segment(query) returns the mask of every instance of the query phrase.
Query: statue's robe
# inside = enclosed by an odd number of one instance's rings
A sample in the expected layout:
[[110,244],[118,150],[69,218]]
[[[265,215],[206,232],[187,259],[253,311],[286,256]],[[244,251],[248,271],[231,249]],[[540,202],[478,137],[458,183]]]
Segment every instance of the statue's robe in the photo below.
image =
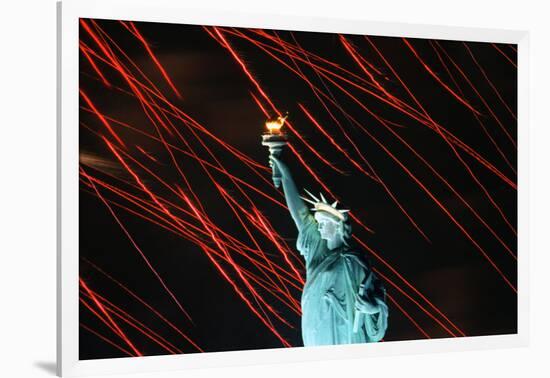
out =
[[[306,281],[301,298],[302,314],[302,338],[305,346],[376,342],[382,339],[387,327],[388,308],[385,302],[385,289],[372,271],[363,253],[351,250],[346,246],[332,250],[327,249],[326,240],[321,239],[317,222],[310,213],[301,226],[297,242],[297,248],[304,257],[306,264]],[[360,284],[365,286],[363,294],[360,294]],[[354,322],[359,323],[355,326],[358,332],[354,332]],[[356,302],[361,310],[356,312]]]

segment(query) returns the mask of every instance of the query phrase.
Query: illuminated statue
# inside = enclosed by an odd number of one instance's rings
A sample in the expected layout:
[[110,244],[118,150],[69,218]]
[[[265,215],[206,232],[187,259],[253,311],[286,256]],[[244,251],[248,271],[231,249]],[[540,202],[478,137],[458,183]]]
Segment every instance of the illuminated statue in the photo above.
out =
[[[282,184],[287,204],[291,215],[299,231],[297,247],[306,260],[306,280],[302,295],[302,337],[305,346],[376,342],[382,339],[387,327],[388,308],[385,302],[385,290],[376,276],[372,271],[364,253],[351,246],[351,227],[347,210],[337,209],[337,201],[330,205],[321,193],[318,198],[306,191],[311,198],[301,197],[287,165],[280,158],[280,146],[274,155],[270,146],[270,164],[273,168],[275,179]],[[309,209],[305,202],[312,203],[313,209]]]

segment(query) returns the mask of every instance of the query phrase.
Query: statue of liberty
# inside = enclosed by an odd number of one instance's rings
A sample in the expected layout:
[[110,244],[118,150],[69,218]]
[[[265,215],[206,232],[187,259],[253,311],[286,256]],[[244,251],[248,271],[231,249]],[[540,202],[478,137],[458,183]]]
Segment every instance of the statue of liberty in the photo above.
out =
[[[280,158],[278,152],[271,149],[270,164],[282,184],[287,205],[298,231],[297,248],[305,260],[306,272],[306,280],[301,299],[302,315],[302,334],[304,346],[376,342],[382,339],[387,327],[388,308],[385,301],[386,293],[380,281],[371,269],[364,253],[352,247],[350,222],[347,210],[337,209],[337,201],[329,205],[322,193],[317,197],[306,191],[310,198],[301,197],[288,167]],[[310,210],[306,203],[311,203],[314,207]]]

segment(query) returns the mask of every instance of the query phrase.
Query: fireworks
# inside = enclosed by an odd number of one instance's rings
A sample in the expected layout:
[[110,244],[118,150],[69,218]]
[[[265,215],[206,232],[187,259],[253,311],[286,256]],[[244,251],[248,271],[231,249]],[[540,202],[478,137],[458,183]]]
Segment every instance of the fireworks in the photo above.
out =
[[[200,255],[213,268],[220,285],[225,285],[279,346],[296,346],[296,330],[299,326],[301,288],[304,281],[302,259],[273,219],[272,213],[286,211],[281,192],[272,187],[270,167],[230,138],[232,134],[217,131],[185,102],[194,89],[183,87],[158,55],[154,45],[134,22],[109,22],[81,19],[80,57],[96,86],[134,106],[126,119],[123,112],[107,111],[104,101],[85,86],[80,87],[81,131],[93,140],[101,156],[83,151],[80,170],[81,192],[98,198],[151,277],[158,300],[153,304],[141,297],[135,284],[132,289],[91,260],[82,260],[87,272],[80,277],[82,310],[94,319],[94,324],[81,322],[82,328],[124,355],[138,356],[156,353],[189,353],[208,350],[196,327],[205,327],[184,300],[185,291],[160,268],[159,252],[144,248],[128,223],[127,214],[191,246],[180,253]],[[255,107],[266,121],[269,135],[280,136],[283,123],[289,139],[287,151],[316,186],[339,202],[344,196],[323,177],[327,175],[355,176],[384,195],[385,205],[404,219],[405,227],[427,246],[437,237],[418,206],[411,204],[391,176],[399,175],[406,188],[422,197],[424,209],[440,217],[437,222],[447,222],[471,253],[478,253],[488,271],[497,273],[501,285],[515,295],[515,224],[515,213],[503,204],[501,191],[514,198],[516,194],[515,152],[515,112],[471,45],[462,43],[469,64],[450,55],[443,43],[428,41],[422,50],[414,40],[402,39],[402,53],[423,70],[424,85],[436,88],[465,123],[463,133],[452,127],[414,90],[415,86],[371,37],[336,36],[336,42],[349,61],[339,61],[303,47],[299,35],[265,30],[207,27],[199,28],[217,50],[231,59],[249,85],[248,107]],[[376,272],[386,285],[392,313],[400,313],[415,337],[469,336],[458,320],[407,277],[406,265],[376,241],[377,222],[368,215],[349,213],[357,229],[356,243],[375,261]],[[301,85],[299,94],[275,95],[262,81],[261,70],[237,48],[250,48]],[[124,295],[151,317],[142,319],[93,284],[95,276],[111,282]],[[514,51],[502,45],[483,45],[494,52],[498,64],[514,70]],[[436,142],[439,153],[454,162],[453,170],[460,171],[459,181],[437,163],[439,158],[425,149]],[[234,124],[224,117],[224,128],[244,129],[243,134],[258,131],[258,124]],[[484,204],[474,202],[458,183],[463,179],[482,196]],[[486,142],[481,149],[468,135],[476,126]],[[320,152],[307,141],[314,134],[329,153]],[[292,121],[279,110],[292,107]],[[148,61],[133,58],[139,50]]]

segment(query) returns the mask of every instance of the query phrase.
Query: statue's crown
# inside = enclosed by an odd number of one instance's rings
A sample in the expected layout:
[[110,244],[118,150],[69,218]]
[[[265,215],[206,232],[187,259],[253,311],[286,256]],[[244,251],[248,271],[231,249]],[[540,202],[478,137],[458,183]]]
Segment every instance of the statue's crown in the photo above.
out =
[[310,209],[313,211],[322,211],[328,213],[342,221],[346,220],[344,214],[351,210],[345,209],[337,209],[338,201],[335,201],[331,204],[329,204],[321,192],[320,194],[320,200],[307,190],[305,188],[304,190],[312,199],[305,197],[301,196],[300,198],[309,203],[314,205],[314,208]]

